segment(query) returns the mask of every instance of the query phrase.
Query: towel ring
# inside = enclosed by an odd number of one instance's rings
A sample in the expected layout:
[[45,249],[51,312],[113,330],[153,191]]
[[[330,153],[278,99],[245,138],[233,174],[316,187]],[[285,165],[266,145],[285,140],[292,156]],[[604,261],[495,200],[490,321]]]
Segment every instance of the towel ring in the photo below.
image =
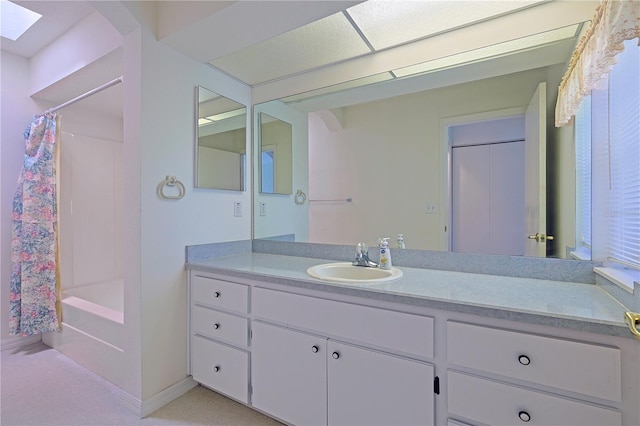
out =
[[294,202],[299,205],[304,204],[306,200],[306,195],[302,190],[298,189],[294,197]]
[[[168,199],[182,199],[185,194],[185,188],[183,184],[174,176],[166,176],[166,179],[158,184],[158,194],[161,198]],[[165,187],[174,187],[177,186],[179,191],[178,195],[167,195],[163,192]]]

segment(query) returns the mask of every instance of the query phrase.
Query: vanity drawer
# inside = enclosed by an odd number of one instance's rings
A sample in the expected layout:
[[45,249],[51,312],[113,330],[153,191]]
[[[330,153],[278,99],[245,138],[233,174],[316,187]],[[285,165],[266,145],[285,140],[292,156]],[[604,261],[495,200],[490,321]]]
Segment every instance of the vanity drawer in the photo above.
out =
[[527,423],[532,425],[595,426],[608,426],[621,425],[622,421],[620,412],[543,393],[501,383],[453,371],[448,371],[448,409],[450,414],[467,418],[471,420],[490,425],[514,425]]
[[447,325],[447,356],[449,363],[532,382],[613,401],[621,401],[621,360],[620,349],[602,346],[491,328],[449,321]]
[[199,306],[193,306],[192,311],[192,318],[191,329],[194,334],[199,334],[211,338],[223,340],[235,345],[247,347],[248,343],[248,319]]
[[191,339],[192,349],[192,375],[194,380],[208,387],[225,394],[244,403],[248,403],[249,363],[249,353],[238,349],[208,340],[194,335]]
[[433,318],[417,315],[341,302],[333,301],[261,288],[254,288],[252,295],[252,310],[254,317],[274,321],[308,331],[316,332],[329,337],[337,337],[428,358],[433,358],[433,341],[434,325]]
[[215,279],[193,273],[191,280],[192,303],[205,305],[243,313],[248,313],[249,299],[249,286]]

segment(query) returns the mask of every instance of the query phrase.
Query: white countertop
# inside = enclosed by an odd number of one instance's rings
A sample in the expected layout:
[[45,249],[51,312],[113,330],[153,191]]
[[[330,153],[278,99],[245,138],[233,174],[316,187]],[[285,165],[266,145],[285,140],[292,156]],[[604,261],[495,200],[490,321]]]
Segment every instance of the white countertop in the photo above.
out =
[[350,284],[336,283],[314,279],[306,274],[306,268],[318,264],[336,262],[331,260],[258,253],[249,253],[203,261],[188,262],[187,269],[249,279],[257,279],[278,284],[406,304],[548,325],[598,333],[631,337],[628,327],[624,322],[625,307],[598,286],[591,284],[555,281],[414,268],[401,266],[403,277],[396,281],[379,284]]

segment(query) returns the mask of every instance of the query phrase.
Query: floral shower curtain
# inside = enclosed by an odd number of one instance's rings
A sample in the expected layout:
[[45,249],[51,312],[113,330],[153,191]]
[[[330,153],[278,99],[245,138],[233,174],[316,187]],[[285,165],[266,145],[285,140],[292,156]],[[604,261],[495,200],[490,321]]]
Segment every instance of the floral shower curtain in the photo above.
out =
[[13,226],[11,260],[10,305],[10,333],[14,335],[30,335],[59,330],[59,277],[57,241],[57,196],[56,173],[56,145],[58,124],[56,114],[48,113],[34,117],[34,122],[24,131],[25,147],[24,162],[13,201]]

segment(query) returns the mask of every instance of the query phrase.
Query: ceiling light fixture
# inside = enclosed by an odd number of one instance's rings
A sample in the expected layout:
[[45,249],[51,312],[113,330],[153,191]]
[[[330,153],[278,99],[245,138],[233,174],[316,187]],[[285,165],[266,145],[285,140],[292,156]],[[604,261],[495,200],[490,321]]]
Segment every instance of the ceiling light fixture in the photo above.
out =
[[36,22],[42,17],[42,15],[24,7],[7,0],[0,0],[0,14],[1,18],[0,25],[0,35],[5,38],[15,41],[21,36]]

